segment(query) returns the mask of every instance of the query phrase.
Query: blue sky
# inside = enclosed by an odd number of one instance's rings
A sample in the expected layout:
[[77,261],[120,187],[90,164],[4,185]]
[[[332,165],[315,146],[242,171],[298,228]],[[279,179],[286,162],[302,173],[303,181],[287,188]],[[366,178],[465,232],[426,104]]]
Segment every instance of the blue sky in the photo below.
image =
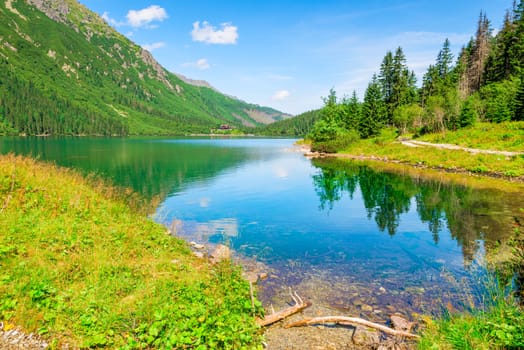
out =
[[169,71],[180,73],[190,78],[205,80],[221,91],[249,102],[273,107],[285,112],[296,114],[322,106],[322,96],[327,96],[330,88],[335,88],[338,96],[349,95],[355,90],[361,100],[372,74],[377,72],[386,51],[402,47],[407,58],[408,65],[417,75],[419,83],[428,66],[434,62],[445,38],[449,38],[455,57],[460,49],[475,32],[480,10],[486,12],[494,30],[500,29],[505,10],[512,5],[512,0],[433,0],[429,1],[399,0],[382,1],[378,0],[277,0],[137,0],[121,1],[79,0],[83,4],[101,15],[119,31],[138,44],[150,50],[156,59]]

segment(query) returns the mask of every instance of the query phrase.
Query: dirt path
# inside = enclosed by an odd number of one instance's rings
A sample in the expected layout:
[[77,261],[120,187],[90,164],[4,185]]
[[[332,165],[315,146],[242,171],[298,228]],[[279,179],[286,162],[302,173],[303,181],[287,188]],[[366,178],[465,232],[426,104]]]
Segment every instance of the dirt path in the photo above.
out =
[[470,153],[477,154],[488,154],[501,155],[510,157],[524,154],[524,152],[496,151],[498,150],[485,150],[481,149],[469,148],[451,144],[447,144],[433,143],[421,141],[409,140],[401,140],[400,143],[406,146],[411,147],[416,147],[425,146],[443,149],[458,150],[462,150]]

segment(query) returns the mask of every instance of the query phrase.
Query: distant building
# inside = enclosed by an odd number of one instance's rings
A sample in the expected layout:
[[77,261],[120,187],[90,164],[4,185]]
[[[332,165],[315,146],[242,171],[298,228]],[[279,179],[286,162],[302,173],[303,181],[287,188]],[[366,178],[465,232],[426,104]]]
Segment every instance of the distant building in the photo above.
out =
[[231,130],[234,128],[228,124],[221,124],[219,128],[219,130]]

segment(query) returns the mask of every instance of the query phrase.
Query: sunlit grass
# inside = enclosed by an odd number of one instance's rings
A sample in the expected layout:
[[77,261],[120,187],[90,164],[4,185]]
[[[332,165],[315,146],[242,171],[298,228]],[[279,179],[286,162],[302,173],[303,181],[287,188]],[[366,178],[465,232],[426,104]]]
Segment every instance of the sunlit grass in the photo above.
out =
[[469,127],[455,131],[449,131],[440,133],[424,135],[418,140],[437,143],[447,143],[472,148],[520,152],[524,152],[524,122],[506,122],[502,123],[478,123]]
[[0,158],[0,321],[6,321],[47,337],[56,345],[68,344],[73,347],[119,347],[126,346],[130,348],[200,346],[234,348],[256,344],[259,340],[252,312],[248,283],[241,279],[238,269],[228,264],[212,268],[205,261],[194,258],[185,243],[168,235],[165,228],[153,222],[137,210],[145,204],[134,194],[114,188],[94,179],[87,180],[76,172],[29,159],[7,155]]
[[459,314],[455,313],[448,313],[436,321],[428,320],[422,333],[422,337],[418,345],[419,349],[468,349],[472,350],[479,349],[520,349],[524,347],[524,312],[518,302],[498,280],[494,274],[489,274],[483,282],[486,289],[486,298],[479,309],[474,309]]
[[[397,141],[395,131],[391,130],[384,130],[380,136],[355,142],[339,152],[350,154],[354,156],[372,157],[373,156],[385,159],[403,162],[415,165],[436,168],[451,170],[463,170],[479,174],[486,174],[488,173],[511,177],[517,177],[524,176],[524,155],[514,156],[508,157],[500,155],[484,154],[473,154],[465,151],[455,150],[440,149],[429,147],[408,147]],[[468,143],[468,147],[479,146],[472,143]]]

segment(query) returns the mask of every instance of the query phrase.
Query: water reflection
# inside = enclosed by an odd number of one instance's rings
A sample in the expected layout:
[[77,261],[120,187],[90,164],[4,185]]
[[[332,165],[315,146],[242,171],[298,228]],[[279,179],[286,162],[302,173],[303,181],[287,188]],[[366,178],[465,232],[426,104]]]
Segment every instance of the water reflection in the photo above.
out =
[[345,194],[352,198],[359,189],[369,219],[373,219],[379,230],[392,236],[396,235],[402,215],[407,214],[414,205],[420,220],[427,225],[435,244],[439,243],[443,230],[449,230],[451,236],[461,248],[466,266],[470,263],[480,248],[480,240],[484,241],[487,255],[492,248],[512,234],[515,221],[522,221],[524,217],[518,210],[519,206],[524,206],[522,195],[518,193],[508,193],[496,190],[477,190],[473,188],[455,184],[443,184],[442,182],[400,175],[390,172],[379,171],[358,163],[332,159],[315,159],[312,164],[322,170],[312,178],[320,203],[320,208],[324,210],[332,210]]
[[[165,198],[168,194],[179,191],[195,182],[204,182],[229,169],[237,167],[245,162],[263,158],[264,152],[252,152],[253,148],[247,147],[238,140],[215,140],[207,138],[200,139],[131,137],[127,138],[60,137],[0,137],[0,153],[12,152],[16,154],[28,155],[42,160],[55,162],[59,165],[78,169],[87,174],[94,173],[111,180],[116,185],[130,188],[148,198],[155,196]],[[205,205],[205,199],[201,202]]]

